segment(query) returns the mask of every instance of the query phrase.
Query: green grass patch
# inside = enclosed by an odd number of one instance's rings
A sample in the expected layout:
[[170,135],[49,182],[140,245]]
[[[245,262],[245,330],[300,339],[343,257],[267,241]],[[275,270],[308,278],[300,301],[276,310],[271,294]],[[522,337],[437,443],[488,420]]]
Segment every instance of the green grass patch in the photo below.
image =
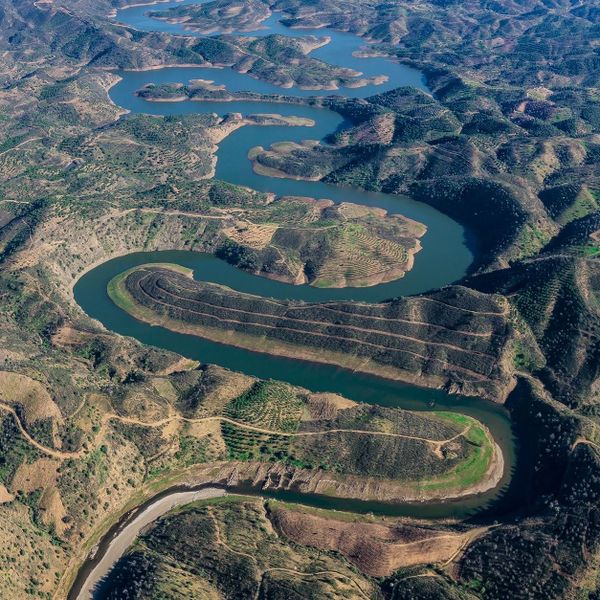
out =
[[464,436],[470,445],[470,451],[468,457],[453,469],[446,475],[441,477],[436,477],[435,481],[421,484],[420,487],[424,490],[435,490],[447,487],[460,489],[470,487],[482,480],[489,468],[494,452],[494,443],[488,432],[482,426],[472,425]]

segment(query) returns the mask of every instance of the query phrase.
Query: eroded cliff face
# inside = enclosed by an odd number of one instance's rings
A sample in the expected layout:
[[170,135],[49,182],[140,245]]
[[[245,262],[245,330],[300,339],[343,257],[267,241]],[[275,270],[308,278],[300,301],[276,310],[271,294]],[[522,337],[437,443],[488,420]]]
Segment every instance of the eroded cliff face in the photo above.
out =
[[336,474],[331,472],[298,468],[283,464],[256,462],[223,462],[195,467],[187,473],[183,482],[187,485],[219,485],[233,490],[251,487],[258,491],[292,491],[333,497],[396,503],[409,502],[424,502],[464,497],[484,492],[494,488],[502,478],[504,463],[500,449],[496,445],[495,453],[488,470],[482,480],[472,485],[459,486],[428,490],[418,485],[374,477]]

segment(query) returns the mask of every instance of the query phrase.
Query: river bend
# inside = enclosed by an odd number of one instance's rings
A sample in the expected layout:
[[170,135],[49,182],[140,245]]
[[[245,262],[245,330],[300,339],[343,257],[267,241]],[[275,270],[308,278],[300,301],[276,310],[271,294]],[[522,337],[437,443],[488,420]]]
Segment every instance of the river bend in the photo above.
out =
[[[118,105],[134,113],[166,115],[239,112],[243,114],[274,113],[304,117],[314,120],[314,127],[246,126],[235,131],[218,145],[216,178],[278,195],[295,195],[330,199],[380,207],[424,223],[428,229],[422,240],[423,248],[415,257],[415,267],[400,280],[365,288],[324,289],[286,284],[245,273],[209,255],[183,251],[141,252],[107,261],[83,275],[74,288],[75,299],[86,312],[111,330],[192,358],[263,378],[275,378],[316,391],[336,392],[357,401],[416,410],[452,410],[473,416],[487,425],[503,452],[505,463],[505,475],[496,489],[477,496],[442,502],[395,505],[302,495],[286,492],[274,494],[279,498],[331,508],[426,518],[462,518],[495,510],[505,497],[515,464],[515,440],[508,413],[504,407],[483,400],[449,395],[439,390],[430,390],[324,365],[259,354],[141,323],[114,305],[106,294],[106,285],[116,275],[134,266],[154,262],[176,263],[194,270],[194,277],[228,286],[239,291],[277,298],[313,302],[350,299],[363,302],[375,302],[402,295],[418,294],[457,281],[465,275],[473,259],[467,234],[461,225],[433,208],[405,197],[332,186],[319,182],[271,178],[254,173],[246,153],[257,144],[266,147],[280,141],[324,140],[328,135],[348,125],[340,115],[330,110],[307,105],[265,102],[206,102],[148,103],[134,93],[148,83],[160,84],[202,79],[225,85],[228,91],[245,91],[301,97],[331,95],[331,91],[307,91],[296,87],[284,90],[232,70],[201,67],[169,67],[145,72],[119,71],[121,79],[110,91],[111,98]],[[364,97],[406,85],[427,89],[422,73],[384,58],[361,58],[353,55],[365,42],[352,34],[323,29],[311,30],[290,30],[281,24],[276,12],[257,31],[239,35],[328,35],[331,42],[312,52],[312,56],[334,64],[354,69],[369,77],[387,74],[388,80],[381,85],[342,89],[335,93],[350,97]],[[183,3],[160,3],[157,7],[139,6],[118,10],[115,21],[142,31],[163,31],[179,35],[200,35],[184,29],[181,24],[172,24],[149,18],[146,13],[153,8],[166,9]],[[88,589],[87,596],[72,590],[70,597],[89,598],[89,582],[82,581],[82,574],[91,573],[98,560],[112,565],[122,553],[124,546],[111,538],[104,543],[104,553],[119,547],[119,552],[87,560],[78,578],[80,589]],[[179,489],[173,491],[174,498],[182,498]],[[198,3],[194,0],[184,0],[183,4]]]

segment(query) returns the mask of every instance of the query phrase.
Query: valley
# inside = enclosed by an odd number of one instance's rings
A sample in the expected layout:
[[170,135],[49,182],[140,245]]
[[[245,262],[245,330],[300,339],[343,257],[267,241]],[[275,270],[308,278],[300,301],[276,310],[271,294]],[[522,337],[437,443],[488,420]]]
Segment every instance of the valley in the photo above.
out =
[[[10,598],[334,598],[413,599],[596,598],[598,586],[598,381],[599,374],[598,159],[596,8],[567,0],[486,3],[253,1],[173,2],[127,7],[119,0],[0,1],[0,536],[0,596]],[[128,536],[122,533],[140,517],[148,526]],[[90,576],[99,562],[104,565],[102,582]]]

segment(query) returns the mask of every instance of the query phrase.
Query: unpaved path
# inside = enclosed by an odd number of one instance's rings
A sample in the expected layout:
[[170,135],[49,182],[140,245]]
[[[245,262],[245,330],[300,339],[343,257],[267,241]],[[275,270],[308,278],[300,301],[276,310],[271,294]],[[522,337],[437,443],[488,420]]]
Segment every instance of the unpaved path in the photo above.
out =
[[[100,429],[96,435],[95,442],[102,438],[107,424],[110,420],[115,420],[125,424],[154,428],[162,427],[174,421],[179,421],[188,423],[223,422],[254,432],[287,437],[317,436],[338,433],[348,433],[411,439],[427,443],[438,449],[444,445],[466,434],[470,430],[471,425],[466,426],[462,431],[447,439],[439,440],[399,433],[340,428],[316,431],[298,432],[289,432],[265,428],[242,422],[223,416],[213,416],[198,418],[187,418],[180,415],[173,415],[157,421],[149,422],[134,418],[122,416],[115,413],[107,413],[102,417]],[[71,452],[65,452],[47,447],[36,440],[28,433],[15,409],[4,403],[0,402],[0,409],[12,415],[20,432],[29,443],[45,454],[63,460],[81,457],[93,451],[81,449]]]

